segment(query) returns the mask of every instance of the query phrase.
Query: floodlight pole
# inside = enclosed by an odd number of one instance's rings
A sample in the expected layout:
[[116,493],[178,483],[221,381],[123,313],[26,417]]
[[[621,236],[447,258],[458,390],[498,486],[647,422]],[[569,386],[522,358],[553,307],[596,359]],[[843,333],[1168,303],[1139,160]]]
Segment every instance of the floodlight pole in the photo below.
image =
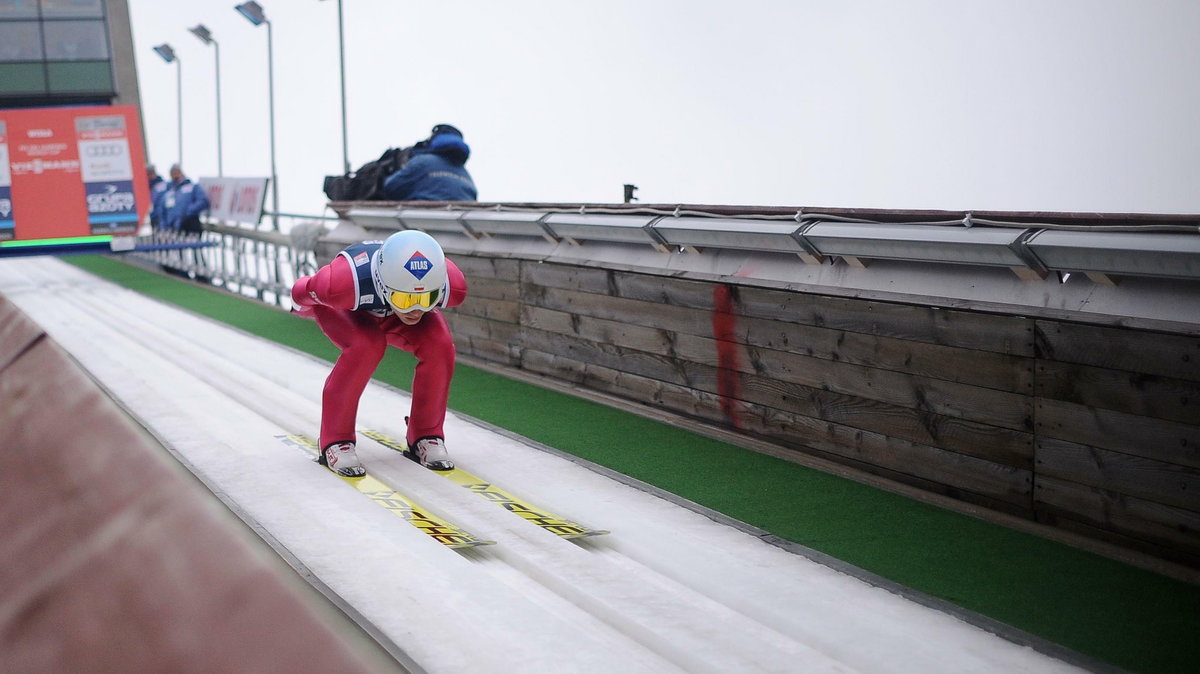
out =
[[234,9],[241,14],[254,25],[266,24],[268,37],[268,83],[271,177],[273,212],[272,216],[274,229],[279,232],[279,195],[278,176],[276,168],[275,121],[273,71],[273,33],[272,24],[266,17],[261,6],[256,2],[252,0],[235,5]]
[[342,141],[344,174],[350,174],[350,165],[348,154],[347,114],[346,91],[345,62],[343,7],[342,0],[338,0],[339,63],[340,67],[341,102],[342,124]]
[[339,54],[340,78],[340,87],[343,163],[344,174],[348,175],[350,171],[350,164],[348,156],[347,110],[346,95],[345,60],[343,6],[342,0],[337,0],[338,16]]
[[183,136],[182,93],[181,60],[177,55],[175,61],[177,68],[177,135],[178,141],[177,154],[177,162],[179,166],[183,167]]
[[181,65],[181,60],[175,53],[169,44],[165,43],[152,48],[166,63],[175,63],[177,68],[177,156],[176,163],[182,166],[183,158],[182,90]]
[[275,115],[273,72],[273,36],[272,23],[264,18],[264,22],[267,26],[268,42],[268,73],[270,129],[270,150],[273,212],[272,217],[274,230],[279,232],[279,191],[278,178],[276,166]]
[[221,106],[220,67],[219,42],[212,37],[211,33],[202,23],[188,30],[206,44],[210,44],[214,46],[215,59],[216,105],[217,142],[218,160],[218,176],[223,177],[222,121]]

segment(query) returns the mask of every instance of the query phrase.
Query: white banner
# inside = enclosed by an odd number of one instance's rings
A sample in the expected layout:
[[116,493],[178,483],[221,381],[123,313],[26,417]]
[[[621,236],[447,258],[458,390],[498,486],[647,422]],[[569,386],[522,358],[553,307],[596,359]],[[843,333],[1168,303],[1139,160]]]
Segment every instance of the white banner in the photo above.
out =
[[262,217],[268,178],[233,178],[203,177],[198,180],[210,200],[209,218],[220,221],[253,224],[258,224]]

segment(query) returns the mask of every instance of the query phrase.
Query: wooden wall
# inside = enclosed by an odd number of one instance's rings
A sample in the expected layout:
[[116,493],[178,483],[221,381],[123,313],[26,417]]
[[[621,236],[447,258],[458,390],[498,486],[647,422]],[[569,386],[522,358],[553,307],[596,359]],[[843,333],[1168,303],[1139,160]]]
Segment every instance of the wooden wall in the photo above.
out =
[[1200,338],[965,310],[827,296],[555,263],[455,255],[471,286],[468,302],[448,314],[461,353],[643,403],[966,502],[1044,522],[1200,567]]

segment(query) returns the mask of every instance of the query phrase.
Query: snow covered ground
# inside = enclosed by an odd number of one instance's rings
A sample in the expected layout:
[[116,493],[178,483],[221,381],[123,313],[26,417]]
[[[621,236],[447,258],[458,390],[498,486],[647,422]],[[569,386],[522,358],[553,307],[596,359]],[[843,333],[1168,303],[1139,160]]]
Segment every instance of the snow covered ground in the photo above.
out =
[[[360,454],[370,472],[446,518],[497,545],[463,551],[449,550],[312,462],[304,451],[282,444],[276,436],[291,433],[317,434],[320,395],[328,364],[121,288],[49,257],[0,260],[0,290],[74,356],[114,397],[242,514],[267,531],[280,547],[427,672],[507,671],[560,673],[571,672],[1065,672],[1079,669],[848,575],[574,463],[451,414],[447,424],[448,447],[458,464],[537,505],[584,524],[612,531],[611,535],[576,541],[563,540],[371,441],[360,437]],[[373,383],[363,398],[358,425],[402,438],[408,399],[403,393]]]

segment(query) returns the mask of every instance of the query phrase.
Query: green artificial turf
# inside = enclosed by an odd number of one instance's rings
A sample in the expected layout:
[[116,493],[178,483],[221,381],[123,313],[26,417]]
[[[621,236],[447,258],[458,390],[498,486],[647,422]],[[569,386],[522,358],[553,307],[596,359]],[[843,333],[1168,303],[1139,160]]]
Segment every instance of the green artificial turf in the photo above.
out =
[[[453,384],[450,404],[453,409],[640,480],[933,597],[943,599],[1094,658],[1134,672],[1191,673],[1200,669],[1200,588],[1060,544],[751,451],[595,403],[459,364]],[[338,354],[312,321],[294,317],[279,309],[138,268],[105,256],[66,258],[78,266],[130,288],[330,361]],[[410,355],[392,349],[377,371],[376,379],[408,391],[414,364]]]

